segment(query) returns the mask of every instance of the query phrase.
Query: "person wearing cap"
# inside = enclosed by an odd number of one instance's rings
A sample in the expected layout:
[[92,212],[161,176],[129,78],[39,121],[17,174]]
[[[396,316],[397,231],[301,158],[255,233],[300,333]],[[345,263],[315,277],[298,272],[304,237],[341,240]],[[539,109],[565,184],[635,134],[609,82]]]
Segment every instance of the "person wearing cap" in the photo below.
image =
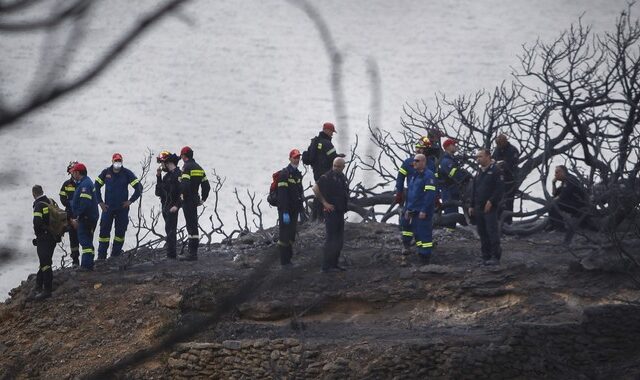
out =
[[289,154],[289,165],[282,169],[279,176],[277,185],[278,207],[279,235],[277,244],[280,254],[280,261],[282,266],[287,267],[292,265],[291,261],[293,254],[293,244],[295,240],[298,217],[303,208],[304,191],[302,185],[302,173],[298,170],[301,154],[298,149],[292,149]]
[[[193,261],[197,260],[197,254],[199,243],[199,236],[197,207],[205,202],[209,195],[210,190],[210,186],[204,170],[194,159],[194,152],[190,147],[186,146],[181,149],[180,155],[184,163],[182,168],[181,181],[181,192],[183,200],[182,204],[188,235],[188,253],[179,257],[180,261]],[[201,198],[199,192],[200,188],[202,193]]]
[[340,255],[344,242],[344,216],[348,209],[349,191],[348,184],[348,180],[343,173],[345,166],[345,162],[344,158],[338,157],[334,159],[332,170],[322,175],[312,188],[315,195],[324,207],[325,218],[325,239],[322,269],[324,273],[335,271],[341,271],[345,269],[338,265]]
[[61,204],[65,207],[65,211],[67,215],[68,225],[69,243],[71,252],[70,254],[72,261],[72,267],[79,267],[79,244],[77,231],[71,224],[71,219],[73,219],[73,214],[71,208],[71,201],[75,192],[76,186],[75,182],[71,176],[70,170],[77,162],[74,161],[69,163],[66,169],[67,173],[70,177],[63,183],[59,193]]
[[[105,260],[110,242],[110,235],[111,229],[115,221],[114,239],[111,251],[112,258],[121,254],[129,221],[129,213],[130,205],[138,199],[142,193],[142,185],[139,180],[132,171],[123,166],[123,156],[119,153],[114,153],[112,157],[112,165],[104,169],[95,181],[95,191],[97,200],[102,211],[100,222],[100,226],[98,252],[98,260]],[[101,191],[102,186],[105,186],[105,196],[103,201]],[[129,185],[135,190],[129,198]]]
[[477,162],[480,167],[473,181],[471,200],[471,206],[469,209],[469,214],[475,216],[478,232],[481,242],[481,252],[484,265],[498,265],[501,257],[500,236],[497,214],[499,205],[504,193],[504,184],[501,172],[492,160],[490,150],[482,148],[478,150],[476,157]]
[[72,177],[77,185],[71,203],[71,208],[74,218],[72,222],[73,227],[77,230],[79,243],[82,248],[80,264],[80,270],[93,270],[94,264],[94,254],[93,236],[97,223],[99,215],[98,208],[98,203],[93,182],[87,175],[87,170],[85,165],[81,163],[76,163],[70,170]]
[[[394,196],[395,201],[401,208],[401,213],[399,219],[403,249],[402,253],[406,254],[410,253],[412,242],[414,238],[414,234],[411,227],[409,219],[405,217],[406,213],[406,209],[402,207],[404,205],[405,193],[405,181],[408,184],[412,177],[416,172],[414,166],[414,156],[410,156],[409,158],[405,159],[398,170],[398,173],[396,177],[396,184]],[[431,145],[428,137],[424,136],[419,138],[414,147],[416,154],[425,154],[426,149]],[[433,159],[428,161],[427,165],[432,172],[435,168],[435,160]]]
[[[176,166],[180,158],[175,154],[163,150],[157,158],[157,162],[161,164],[156,173],[157,181],[155,189],[155,193],[160,199],[161,203],[162,215],[165,222],[165,233],[167,257],[174,259],[176,258],[176,236],[177,230],[178,212],[182,204],[180,182],[181,170]],[[167,173],[162,178],[162,172]]]
[[437,192],[435,175],[431,170],[427,168],[427,160],[425,154],[415,154],[414,161],[415,172],[409,181],[407,195],[407,201],[405,214],[405,218],[410,220],[410,225],[415,237],[418,256],[422,264],[429,264],[433,247],[432,232],[435,207],[435,201]]
[[[457,149],[457,142],[450,138],[444,141],[443,146],[445,152],[442,157],[439,164],[437,176],[439,180],[439,184],[441,191],[441,199],[444,206],[444,214],[458,213],[458,205],[454,203],[461,201],[461,188],[463,183],[470,177],[466,170],[461,169],[459,161],[455,156]],[[455,222],[447,227],[455,228]]]
[[33,299],[40,300],[51,297],[53,280],[52,259],[56,244],[56,238],[48,231],[49,219],[49,210],[50,200],[44,194],[42,187],[39,185],[34,185],[32,189],[32,194],[34,198],[33,209],[33,226],[36,238],[32,241],[36,247],[39,263],[39,268],[36,277],[36,283]]
[[516,182],[518,173],[518,163],[519,151],[508,140],[505,134],[499,134],[495,141],[496,145],[492,157],[496,162],[499,169],[501,169],[504,177],[505,191],[505,197],[501,206],[498,211],[500,215],[504,211],[508,211],[511,213],[503,219],[506,224],[512,224],[512,216],[515,196],[518,187]]
[[[323,125],[322,130],[318,135],[312,139],[307,151],[309,156],[309,161],[313,171],[314,181],[318,181],[319,177],[332,169],[333,162],[337,156],[344,157],[344,154],[338,154],[332,142],[332,138],[335,133],[337,133],[334,124],[330,122],[326,122]],[[323,215],[322,210],[322,204],[319,202],[313,202],[311,219],[314,220],[322,219]]]

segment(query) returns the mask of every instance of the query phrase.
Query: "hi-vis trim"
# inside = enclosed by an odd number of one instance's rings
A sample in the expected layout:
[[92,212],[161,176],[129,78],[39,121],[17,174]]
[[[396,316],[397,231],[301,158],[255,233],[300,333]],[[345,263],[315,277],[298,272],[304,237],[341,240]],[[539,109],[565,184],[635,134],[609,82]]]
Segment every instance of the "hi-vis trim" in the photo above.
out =
[[408,172],[407,171],[407,170],[402,167],[400,167],[399,172],[401,174],[405,176],[406,176]]
[[74,192],[76,188],[72,186],[66,186],[64,189],[65,191],[70,192]]
[[110,239],[110,237],[106,236],[108,237],[99,237],[98,241],[101,243],[105,243],[103,242],[109,243]]
[[104,185],[104,181],[99,177],[97,177],[96,179],[96,183],[97,181],[100,185]]
[[429,191],[430,190],[435,191],[436,189],[437,188],[433,185],[426,185],[424,188],[425,191]]
[[135,178],[137,179],[134,179],[134,180],[130,182],[130,186],[134,187],[135,185],[139,183],[139,179]]
[[453,167],[449,173],[449,177],[453,177],[457,171],[457,169],[455,166],[454,169]]
[[414,236],[414,233],[410,231],[402,231],[402,236],[406,236],[410,237]]
[[123,237],[121,237],[115,236],[114,239],[115,242],[122,242],[120,243],[124,242],[125,238]]
[[49,213],[49,209],[48,207],[44,207],[42,211],[43,212],[43,216],[44,215]]
[[329,155],[335,152],[337,150],[334,148],[330,149],[332,150],[327,151],[326,155]]
[[85,193],[81,193],[80,196],[80,198],[83,198],[92,199],[92,195]]
[[288,183],[286,182],[278,182],[278,187],[288,187]]
[[288,181],[290,183],[301,183],[301,179],[297,179],[297,180],[294,178],[289,178]]
[[189,174],[183,173],[181,177],[181,179],[189,179],[192,177]]
[[51,270],[51,266],[47,265],[42,267],[39,269],[43,272],[48,271],[46,270]]
[[190,175],[193,177],[204,177],[205,175],[205,174],[204,170],[196,169],[190,171]]
[[94,249],[92,248],[84,248],[82,251],[83,254],[89,254],[94,255]]
[[189,235],[188,238],[191,239],[199,239],[199,235]]
[[41,218],[43,217],[42,213],[38,212],[33,212],[33,216],[35,217],[39,217]]

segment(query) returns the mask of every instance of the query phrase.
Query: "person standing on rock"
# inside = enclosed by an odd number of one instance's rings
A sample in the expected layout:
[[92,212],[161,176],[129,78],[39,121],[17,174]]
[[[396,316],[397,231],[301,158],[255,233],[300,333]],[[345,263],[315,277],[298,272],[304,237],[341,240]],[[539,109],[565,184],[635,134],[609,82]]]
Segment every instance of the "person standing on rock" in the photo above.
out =
[[338,157],[334,159],[332,170],[322,175],[313,187],[313,192],[324,208],[325,226],[326,233],[325,238],[324,252],[322,270],[325,273],[345,269],[338,265],[339,256],[344,244],[344,215],[347,211],[349,195],[348,180],[343,173],[345,166],[345,162],[344,158]]
[[[177,230],[178,212],[182,204],[180,186],[180,182],[181,170],[176,166],[180,158],[175,154],[163,150],[157,158],[157,162],[161,164],[156,173],[157,179],[155,190],[155,194],[160,197],[162,214],[165,224],[165,234],[167,257],[172,259],[176,259],[177,253],[176,246],[177,240],[176,236]],[[163,171],[167,173],[162,177]]]
[[32,242],[36,246],[39,263],[39,269],[36,276],[36,282],[34,300],[41,300],[51,297],[53,276],[52,267],[52,258],[56,244],[56,238],[48,231],[49,219],[49,208],[50,200],[44,194],[42,187],[39,185],[34,185],[32,189],[32,194],[34,198],[33,209],[33,226],[36,238]]
[[423,264],[428,264],[430,261],[433,245],[432,237],[433,219],[435,208],[435,201],[437,192],[435,174],[427,168],[427,160],[425,154],[417,154],[414,158],[414,167],[416,171],[411,178],[408,186],[407,199],[405,218],[409,220],[416,240],[417,251],[419,258]]
[[[414,156],[411,156],[403,161],[396,178],[396,184],[394,197],[397,204],[401,207],[404,205],[405,195],[405,179],[408,184],[416,171],[414,167]],[[403,245],[403,254],[407,254],[410,252],[411,246],[414,236],[409,219],[405,218],[406,212],[406,207],[403,208],[399,219],[399,223],[401,232],[401,237]],[[424,154],[427,149],[432,146],[428,137],[423,136],[416,142],[415,149],[416,154]],[[432,159],[427,163],[427,167],[431,170],[435,170],[435,156],[432,156]]]
[[280,254],[280,262],[283,267],[288,267],[292,266],[293,244],[295,240],[298,217],[303,208],[304,191],[302,185],[302,174],[298,168],[300,162],[301,154],[298,149],[292,149],[289,154],[289,165],[281,170],[277,184],[278,210],[279,238],[277,243]]
[[[78,234],[75,228],[71,224],[71,219],[73,219],[73,214],[71,208],[71,201],[75,192],[76,184],[72,177],[69,177],[62,185],[59,194],[61,203],[65,208],[65,212],[67,213],[68,227],[69,241],[71,253],[72,265],[74,267],[79,267],[79,247]],[[71,175],[70,170],[77,162],[74,161],[69,163],[67,167],[67,174]]]
[[[184,164],[183,165],[181,177],[181,192],[183,200],[182,204],[188,235],[188,253],[179,257],[179,261],[193,261],[197,260],[197,254],[199,243],[199,235],[197,207],[201,205],[207,200],[211,188],[205,172],[201,166],[194,160],[194,152],[189,146],[185,146],[181,150],[180,154]],[[201,188],[202,196],[198,193]]]
[[74,217],[71,221],[72,225],[78,232],[78,236],[79,242],[82,248],[82,252],[79,271],[89,271],[94,269],[94,254],[93,236],[97,223],[99,215],[98,208],[98,203],[95,194],[93,182],[87,175],[87,170],[85,165],[81,163],[76,163],[71,169],[71,174],[76,184],[76,189],[71,203],[71,207]]
[[[102,171],[95,181],[95,194],[102,212],[100,220],[100,226],[98,252],[98,260],[105,260],[110,242],[110,233],[115,220],[114,237],[111,253],[111,257],[119,256],[121,254],[129,221],[129,213],[130,205],[138,199],[142,193],[142,185],[139,180],[132,171],[123,166],[123,158],[121,154],[115,153],[112,157],[112,165]],[[104,202],[101,193],[101,187],[105,185],[105,195]],[[129,198],[129,185],[135,190]]]
[[[445,205],[443,214],[454,214],[458,213],[458,205],[452,204],[461,200],[461,184],[470,177],[466,171],[461,168],[458,159],[455,155],[457,151],[457,144],[454,139],[450,138],[443,143],[444,153],[439,163],[438,172],[439,185],[441,189],[441,196],[443,205]],[[455,228],[456,223],[454,222],[446,227]]]
[[488,149],[483,148],[478,150],[476,158],[480,168],[473,181],[471,204],[468,213],[476,218],[478,233],[480,236],[482,257],[484,265],[498,265],[501,257],[500,237],[497,214],[499,205],[504,194],[504,184],[501,172],[492,161],[491,154]]
[[[493,158],[496,162],[498,166],[502,171],[504,179],[505,195],[503,202],[499,210],[500,215],[504,211],[513,212],[514,198],[518,188],[516,183],[518,175],[518,165],[519,153],[517,148],[510,144],[505,134],[499,134],[496,139],[496,146],[493,153]],[[504,218],[504,222],[508,224],[512,224],[512,216],[510,215]]]

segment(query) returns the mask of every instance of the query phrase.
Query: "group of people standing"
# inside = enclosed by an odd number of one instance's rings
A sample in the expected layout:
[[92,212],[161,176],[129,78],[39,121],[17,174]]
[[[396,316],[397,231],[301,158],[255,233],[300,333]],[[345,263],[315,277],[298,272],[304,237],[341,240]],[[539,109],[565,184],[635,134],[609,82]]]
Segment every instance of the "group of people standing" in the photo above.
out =
[[[71,162],[67,167],[67,173],[71,176],[62,185],[59,195],[66,214],[72,265],[82,271],[90,271],[94,269],[95,261],[105,261],[111,241],[111,230],[115,222],[113,242],[111,246],[111,258],[121,255],[129,220],[129,208],[142,194],[142,185],[134,173],[123,166],[123,156],[115,152],[112,157],[112,163],[99,174],[94,182],[88,175],[86,166],[80,162]],[[196,162],[193,157],[193,150],[187,146],[181,149],[180,156],[164,151],[156,158],[159,165],[155,193],[160,199],[162,206],[162,213],[165,223],[167,257],[190,261],[197,260],[197,253],[199,242],[198,219],[197,207],[207,200],[210,188],[205,172]],[[40,184],[32,187],[33,202],[33,224],[36,237],[32,242],[37,248],[39,260],[39,269],[36,276],[36,286],[33,293],[36,300],[51,297],[53,275],[51,267],[53,254],[56,244],[62,238],[51,231],[51,222],[52,208],[58,206],[44,192]],[[178,210],[183,209],[188,235],[188,250],[186,254],[176,257],[176,238]],[[97,256],[95,258],[94,233],[99,221],[99,231]],[[182,171],[178,166],[179,159],[183,161]],[[129,187],[133,188],[133,193],[129,195]],[[103,197],[101,187],[105,188]]]

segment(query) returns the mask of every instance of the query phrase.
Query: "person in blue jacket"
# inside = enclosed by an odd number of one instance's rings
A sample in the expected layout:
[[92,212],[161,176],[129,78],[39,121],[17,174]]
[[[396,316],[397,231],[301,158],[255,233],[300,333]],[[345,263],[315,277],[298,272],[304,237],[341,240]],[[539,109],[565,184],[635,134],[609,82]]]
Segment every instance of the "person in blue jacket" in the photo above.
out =
[[[454,139],[449,138],[442,144],[445,152],[440,160],[438,170],[438,177],[442,204],[446,205],[443,209],[443,214],[458,213],[458,206],[446,203],[461,200],[461,187],[463,182],[469,178],[469,174],[465,170],[461,169],[459,161],[455,156],[457,149],[457,145]],[[455,227],[455,221],[454,224],[446,227]]]
[[[414,162],[414,157],[412,156],[403,161],[396,178],[396,184],[394,197],[397,204],[403,207],[404,203],[405,194],[404,185],[406,180],[407,185],[415,173]],[[404,217],[406,208],[403,208],[399,218],[399,222],[403,247],[403,254],[408,254],[410,251],[411,244],[414,238],[414,234],[411,228],[409,220]],[[428,137],[423,136],[416,142],[415,151],[418,154],[424,154],[427,149],[432,146]],[[433,171],[435,170],[435,156],[430,156],[427,160],[427,168]]]
[[405,218],[409,220],[415,237],[418,255],[423,264],[428,264],[430,260],[433,246],[432,233],[436,194],[437,189],[436,184],[435,174],[427,168],[427,160],[425,155],[421,154],[417,154],[414,159],[415,174],[411,178],[408,185],[407,202],[405,214]]
[[85,165],[81,163],[77,163],[69,170],[76,184],[76,188],[71,203],[71,208],[74,218],[70,221],[78,234],[78,239],[82,249],[81,261],[79,270],[93,270],[94,264],[94,255],[93,236],[95,228],[97,224],[99,214],[98,209],[98,203],[95,194],[93,182],[87,175],[87,170]]
[[[115,224],[114,241],[112,246],[111,255],[113,257],[121,254],[129,219],[129,211],[130,205],[138,199],[142,192],[142,186],[136,176],[128,169],[123,167],[123,158],[121,154],[115,153],[112,157],[112,165],[102,171],[95,181],[95,194],[100,207],[102,210],[102,215],[100,221],[100,226],[98,252],[98,260],[105,260],[110,241],[110,232],[115,219]],[[134,190],[133,195],[129,196],[128,186],[132,186]],[[105,186],[105,197],[103,201],[101,193],[102,186]]]

